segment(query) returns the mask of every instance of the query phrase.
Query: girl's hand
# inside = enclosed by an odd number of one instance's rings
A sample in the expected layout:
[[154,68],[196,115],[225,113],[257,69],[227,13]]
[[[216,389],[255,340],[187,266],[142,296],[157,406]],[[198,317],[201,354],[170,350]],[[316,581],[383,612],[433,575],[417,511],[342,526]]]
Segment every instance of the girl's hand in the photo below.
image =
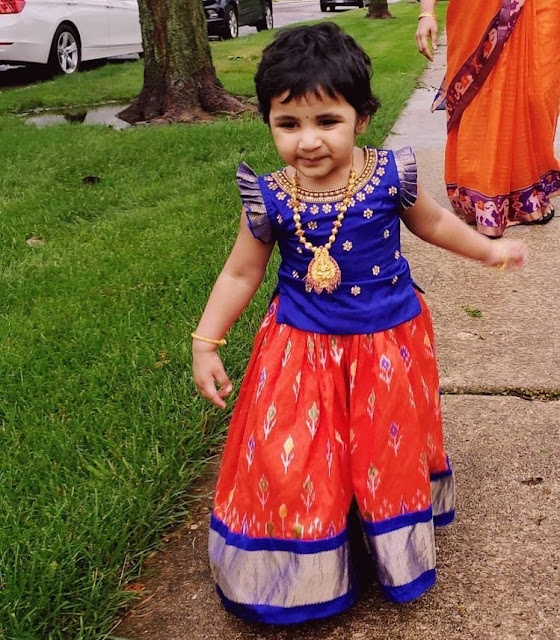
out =
[[214,346],[207,344],[201,344],[196,341],[193,345],[193,375],[195,383],[199,393],[214,405],[222,409],[226,409],[226,404],[224,400],[231,392],[233,387],[225,371],[221,360]]
[[432,51],[437,51],[438,24],[436,19],[431,17],[423,17],[419,19],[417,30],[415,35],[417,42],[418,51],[428,59],[428,60],[433,61],[433,55]]
[[518,240],[499,239],[491,241],[493,246],[488,259],[484,262],[487,266],[496,267],[501,270],[519,269],[525,265],[528,255],[528,248],[524,241]]

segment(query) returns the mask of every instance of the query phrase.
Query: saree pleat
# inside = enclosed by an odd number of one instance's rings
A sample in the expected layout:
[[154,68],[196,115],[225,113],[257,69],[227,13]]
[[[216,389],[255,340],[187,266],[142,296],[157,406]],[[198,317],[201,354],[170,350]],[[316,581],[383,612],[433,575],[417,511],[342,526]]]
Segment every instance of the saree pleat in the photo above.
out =
[[456,0],[450,3],[447,19],[448,60],[446,93],[449,127],[446,151],[445,176],[449,196],[455,211],[486,235],[500,236],[506,226],[539,220],[547,213],[550,197],[560,192],[560,164],[554,155],[554,138],[558,119],[560,98],[560,2],[556,0],[486,0],[467,5]]

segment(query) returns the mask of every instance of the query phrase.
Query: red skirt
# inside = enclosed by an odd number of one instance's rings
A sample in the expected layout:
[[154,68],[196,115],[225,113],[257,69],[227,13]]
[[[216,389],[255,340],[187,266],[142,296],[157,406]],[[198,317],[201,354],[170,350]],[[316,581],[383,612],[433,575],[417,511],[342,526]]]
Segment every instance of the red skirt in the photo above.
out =
[[394,601],[408,601],[419,596],[435,582],[434,525],[447,524],[454,516],[454,479],[443,445],[438,374],[429,311],[421,298],[422,314],[392,329],[369,335],[335,336],[302,331],[275,321],[277,305],[273,302],[259,330],[231,422],[217,486],[210,535],[210,560],[220,596],[228,610],[248,620],[286,624],[332,615],[349,607],[357,597],[348,530],[348,517],[352,504],[357,505],[377,576],[385,594]]

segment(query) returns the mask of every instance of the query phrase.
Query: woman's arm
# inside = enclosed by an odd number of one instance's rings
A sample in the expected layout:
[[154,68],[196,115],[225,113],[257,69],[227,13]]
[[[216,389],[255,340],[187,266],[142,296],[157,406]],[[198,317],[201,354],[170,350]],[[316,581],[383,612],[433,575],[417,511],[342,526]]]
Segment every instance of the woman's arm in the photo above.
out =
[[523,241],[502,239],[496,240],[491,240],[468,226],[450,211],[442,207],[424,190],[422,186],[418,184],[418,197],[416,203],[401,214],[401,218],[410,231],[425,241],[458,254],[481,262],[488,266],[494,266],[502,268],[517,268],[523,266],[527,258],[527,246]]
[[[431,61],[433,60],[433,51],[437,50],[438,24],[436,17],[424,16],[419,18],[417,30],[415,35],[419,52]],[[420,7],[420,14],[434,14],[436,0],[421,0]]]
[[[275,243],[265,244],[254,238],[248,227],[245,213],[243,210],[237,239],[230,254],[213,288],[195,333],[201,336],[215,340],[223,338],[233,324],[246,308],[263,280],[267,264]],[[221,408],[225,408],[224,398],[231,392],[232,386],[217,352],[217,346],[197,339],[193,339],[193,376],[199,392],[212,403]]]

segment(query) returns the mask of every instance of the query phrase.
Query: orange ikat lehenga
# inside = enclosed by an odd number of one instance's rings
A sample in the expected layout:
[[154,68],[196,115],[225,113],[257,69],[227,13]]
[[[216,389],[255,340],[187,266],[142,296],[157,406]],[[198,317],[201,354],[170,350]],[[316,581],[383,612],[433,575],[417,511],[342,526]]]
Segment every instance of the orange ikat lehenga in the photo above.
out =
[[434,104],[441,107],[444,100],[448,116],[448,135],[445,164],[445,177],[449,196],[454,210],[488,236],[500,236],[508,225],[544,222],[551,218],[550,198],[560,191],[560,164],[554,155],[554,140],[560,105],[560,0],[450,0],[447,16],[447,71],[442,93]]
[[[306,290],[303,277],[311,254],[300,250],[290,209],[289,188],[283,172],[258,177],[245,165],[240,170],[240,186],[251,229],[263,241],[277,240],[282,256],[278,288],[257,335],[231,423],[216,491],[209,543],[210,562],[225,609],[248,620],[278,624],[290,624],[335,614],[351,606],[358,593],[348,521],[353,504],[359,513],[377,578],[386,597],[401,603],[422,595],[435,581],[434,525],[448,524],[454,517],[454,478],[443,446],[438,375],[429,310],[413,286],[406,260],[400,255],[399,210],[415,201],[416,182],[414,157],[409,149],[393,152],[366,149],[367,160],[332,251],[343,275],[340,287],[331,294]],[[342,193],[302,192],[301,218],[308,237],[319,245],[327,237]],[[331,324],[337,330],[327,334],[322,326]],[[385,329],[372,330],[381,319]]]

